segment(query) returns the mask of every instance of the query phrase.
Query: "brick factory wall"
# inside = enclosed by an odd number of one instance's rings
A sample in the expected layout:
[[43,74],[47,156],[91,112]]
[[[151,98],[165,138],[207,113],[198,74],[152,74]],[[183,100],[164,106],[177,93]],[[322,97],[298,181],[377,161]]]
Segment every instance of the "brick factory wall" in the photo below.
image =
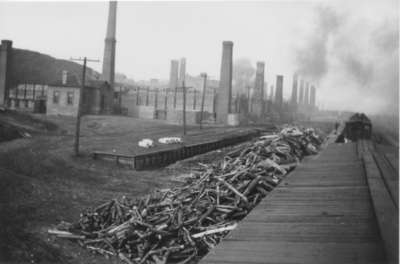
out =
[[[177,91],[176,96],[176,107],[174,107],[174,91],[170,91],[160,90],[157,91],[153,89],[142,88],[137,91],[130,94],[122,97],[122,106],[128,110],[128,115],[133,116],[137,116],[135,112],[136,106],[145,106],[154,107],[158,110],[165,110],[165,100],[167,96],[167,110],[182,110],[183,106],[183,94],[181,91]],[[202,94],[198,91],[189,91],[186,95],[186,107],[187,111],[201,111],[201,99]],[[205,112],[214,112],[214,92],[208,92],[205,94],[204,109]]]
[[9,92],[8,101],[8,106],[12,109],[31,112],[34,112],[34,107],[36,102],[40,100],[45,100],[47,93],[47,85],[34,84],[30,84],[26,83],[27,84],[19,84],[14,86],[10,88]]

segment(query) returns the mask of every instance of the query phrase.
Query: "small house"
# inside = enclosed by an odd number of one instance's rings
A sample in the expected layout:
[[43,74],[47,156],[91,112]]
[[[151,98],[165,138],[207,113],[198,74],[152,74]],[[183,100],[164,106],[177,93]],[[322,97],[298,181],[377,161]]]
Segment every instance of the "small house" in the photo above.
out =
[[[70,75],[65,71],[64,72],[61,80],[55,83],[48,85],[47,92],[47,98],[46,109],[47,115],[58,115],[75,116],[77,115],[79,102],[81,85],[76,76]],[[107,82],[98,80],[90,80],[84,88],[82,95],[81,110],[83,114],[108,114],[112,113],[113,107],[113,90]]]

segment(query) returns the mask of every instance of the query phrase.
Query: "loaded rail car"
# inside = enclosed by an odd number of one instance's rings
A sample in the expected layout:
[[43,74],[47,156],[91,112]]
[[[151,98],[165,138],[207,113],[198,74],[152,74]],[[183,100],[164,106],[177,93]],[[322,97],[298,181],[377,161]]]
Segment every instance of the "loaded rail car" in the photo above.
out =
[[345,126],[344,135],[346,138],[352,141],[356,141],[359,139],[369,139],[371,138],[372,130],[372,125],[370,119],[363,113],[356,113],[350,117],[349,121],[347,121]]

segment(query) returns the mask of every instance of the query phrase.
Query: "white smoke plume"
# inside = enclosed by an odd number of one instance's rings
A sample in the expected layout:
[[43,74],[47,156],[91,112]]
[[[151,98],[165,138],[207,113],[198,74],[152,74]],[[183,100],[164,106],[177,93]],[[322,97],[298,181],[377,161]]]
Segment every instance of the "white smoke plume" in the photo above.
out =
[[363,2],[359,1],[349,4],[345,2],[338,2],[334,4],[319,6],[315,9],[315,27],[310,37],[297,48],[296,64],[299,74],[318,85],[317,100],[322,103],[326,108],[342,110],[349,110],[370,113],[377,113],[398,114],[399,84],[399,53],[398,8],[397,1],[389,1],[367,1]]
[[239,58],[234,61],[233,66],[233,92],[234,94],[238,93],[245,94],[247,93],[247,86],[252,86],[252,85],[256,70],[254,66],[251,63],[250,59],[246,58]]

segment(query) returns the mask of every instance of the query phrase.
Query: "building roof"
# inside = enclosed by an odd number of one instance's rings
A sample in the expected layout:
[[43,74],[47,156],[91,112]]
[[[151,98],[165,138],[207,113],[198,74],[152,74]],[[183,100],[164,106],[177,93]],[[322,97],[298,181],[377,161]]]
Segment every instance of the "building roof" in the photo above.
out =
[[[49,86],[58,87],[81,88],[81,82],[78,78],[77,76],[70,74],[67,75],[67,80],[66,84],[63,84],[61,78],[59,78],[56,82],[49,84]],[[91,88],[95,89],[108,88],[109,86],[108,82],[103,80],[86,80],[85,84],[85,88]]]
[[62,79],[61,78],[55,79],[57,80],[49,84],[49,86],[66,87],[79,87],[81,86],[81,82],[78,80],[77,76],[74,75],[70,73],[67,74],[67,79],[65,84],[62,83]]

